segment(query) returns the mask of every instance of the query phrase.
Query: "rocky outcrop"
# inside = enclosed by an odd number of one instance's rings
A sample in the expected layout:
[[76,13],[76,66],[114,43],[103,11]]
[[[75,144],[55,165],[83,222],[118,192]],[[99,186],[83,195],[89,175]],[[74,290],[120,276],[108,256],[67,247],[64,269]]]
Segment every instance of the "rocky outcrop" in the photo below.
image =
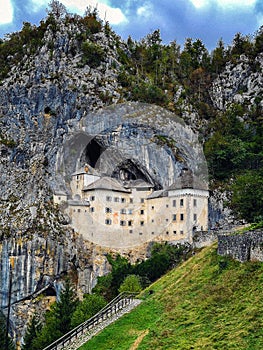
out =
[[261,103],[261,107],[263,107],[262,97],[263,81],[262,73],[263,65],[263,54],[261,53],[252,61],[244,55],[242,55],[238,58],[236,63],[228,62],[224,70],[213,82],[210,94],[212,100],[215,107],[220,110],[223,110],[232,103],[247,104],[245,105],[252,106],[256,103]]

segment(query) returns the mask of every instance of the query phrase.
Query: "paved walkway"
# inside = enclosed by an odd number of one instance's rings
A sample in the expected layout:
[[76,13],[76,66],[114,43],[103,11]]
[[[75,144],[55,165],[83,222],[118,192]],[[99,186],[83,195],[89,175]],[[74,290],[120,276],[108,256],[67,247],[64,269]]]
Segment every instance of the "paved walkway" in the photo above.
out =
[[117,320],[118,319],[123,315],[130,312],[130,311],[141,303],[141,300],[137,299],[134,299],[131,303],[121,310],[116,314],[110,318],[106,320],[101,322],[98,326],[95,327],[90,331],[80,336],[74,341],[69,345],[63,348],[65,350],[75,350],[79,349],[80,346],[84,344],[90,339],[106,327]]

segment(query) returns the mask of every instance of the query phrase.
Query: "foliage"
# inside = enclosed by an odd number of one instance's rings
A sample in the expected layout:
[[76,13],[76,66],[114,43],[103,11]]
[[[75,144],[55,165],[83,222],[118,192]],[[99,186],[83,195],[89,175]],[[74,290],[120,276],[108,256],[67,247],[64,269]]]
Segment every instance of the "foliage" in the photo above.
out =
[[98,67],[105,58],[105,53],[103,49],[98,45],[94,43],[90,42],[83,42],[81,47],[82,49],[83,54],[82,57],[82,62],[83,64],[87,64],[91,67],[94,68]]
[[231,202],[231,207],[237,215],[239,217],[251,222],[262,220],[263,214],[263,171],[250,170],[241,175],[237,176],[233,185],[232,186],[232,190],[233,192]]
[[168,102],[166,94],[157,86],[153,84],[149,84],[142,82],[139,84],[134,86],[132,92],[131,90],[132,97],[135,101],[136,100],[149,103],[153,103],[161,105],[165,105]]
[[71,328],[71,319],[74,312],[77,306],[78,302],[76,298],[75,293],[71,284],[69,280],[66,280],[64,288],[60,295],[60,299],[52,305],[50,310],[46,312],[45,317],[45,322],[41,330],[37,333],[37,337],[33,340],[32,345],[32,350],[40,349],[50,344],[54,341],[59,338],[64,334],[68,332]]
[[80,350],[98,349],[103,350],[110,349],[121,350],[135,348],[143,350],[150,349],[192,349],[196,350],[209,349],[237,349],[242,350],[261,349],[263,345],[262,323],[263,305],[262,291],[263,273],[263,264],[258,262],[241,263],[217,255],[216,246],[206,248],[178,267],[167,274],[144,291],[142,296],[143,302],[130,313],[124,316],[101,332],[80,348]]
[[74,328],[94,315],[105,306],[106,306],[106,302],[104,298],[102,296],[94,294],[85,294],[82,302],[78,304],[72,316],[71,321],[71,327]]
[[142,289],[140,276],[135,275],[133,274],[134,275],[129,275],[125,278],[123,282],[120,286],[118,291],[120,292],[118,293],[125,292],[134,292],[136,293],[141,291]]
[[22,350],[35,350],[37,349],[33,346],[33,342],[34,340],[37,336],[40,331],[42,326],[39,320],[39,317],[35,314],[34,314],[29,323],[24,337],[23,340]]
[[[6,319],[2,312],[0,310],[0,350],[7,350],[6,347]],[[8,339],[8,350],[15,350],[15,346],[9,336]]]
[[93,293],[97,293],[104,296],[109,301],[117,295],[120,287],[124,282],[127,276],[134,275],[140,278],[140,283],[143,289],[144,288],[164,274],[170,269],[178,264],[183,260],[186,259],[191,250],[190,245],[186,244],[172,245],[166,244],[157,244],[157,243],[152,246],[151,253],[151,257],[144,261],[139,262],[133,265],[130,264],[127,259],[118,255],[114,258],[110,255],[107,256],[108,260],[112,266],[112,272],[105,276],[98,278],[98,282],[96,286],[93,290]]

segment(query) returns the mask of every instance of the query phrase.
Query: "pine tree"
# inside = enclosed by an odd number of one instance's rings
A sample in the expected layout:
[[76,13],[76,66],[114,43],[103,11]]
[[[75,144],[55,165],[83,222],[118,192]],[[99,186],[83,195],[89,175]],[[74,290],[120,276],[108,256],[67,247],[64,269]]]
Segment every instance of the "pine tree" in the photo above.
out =
[[71,284],[70,280],[66,280],[64,287],[61,293],[57,302],[52,305],[50,310],[46,312],[45,317],[45,323],[43,327],[37,336],[33,341],[33,345],[32,350],[38,349],[42,349],[56,340],[66,333],[71,329],[71,319],[74,312],[78,303],[75,293]]
[[[6,350],[6,319],[2,312],[0,310],[0,350]],[[8,350],[15,350],[14,344],[13,343],[9,336],[8,338]]]
[[42,327],[40,323],[39,318],[37,315],[33,315],[33,316],[29,323],[24,337],[24,341],[22,346],[22,350],[35,350],[35,347],[33,346],[33,342],[35,338],[36,338]]

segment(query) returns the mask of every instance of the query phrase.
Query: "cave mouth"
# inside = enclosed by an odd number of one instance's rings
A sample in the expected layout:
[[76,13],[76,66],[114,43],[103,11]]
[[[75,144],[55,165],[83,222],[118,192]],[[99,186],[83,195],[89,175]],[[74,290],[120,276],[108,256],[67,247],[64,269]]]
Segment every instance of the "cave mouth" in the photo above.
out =
[[116,167],[112,173],[112,177],[119,179],[123,181],[136,180],[140,179],[145,181],[146,182],[154,183],[153,182],[151,178],[148,174],[146,175],[144,171],[140,169],[141,168],[130,159],[127,159]]
[[88,144],[85,149],[81,157],[81,164],[88,164],[92,167],[95,168],[99,168],[99,162],[98,162],[102,153],[104,152],[106,148],[101,145],[96,139],[92,139]]
[[56,296],[56,292],[54,288],[51,286],[50,286],[42,293],[46,296]]

